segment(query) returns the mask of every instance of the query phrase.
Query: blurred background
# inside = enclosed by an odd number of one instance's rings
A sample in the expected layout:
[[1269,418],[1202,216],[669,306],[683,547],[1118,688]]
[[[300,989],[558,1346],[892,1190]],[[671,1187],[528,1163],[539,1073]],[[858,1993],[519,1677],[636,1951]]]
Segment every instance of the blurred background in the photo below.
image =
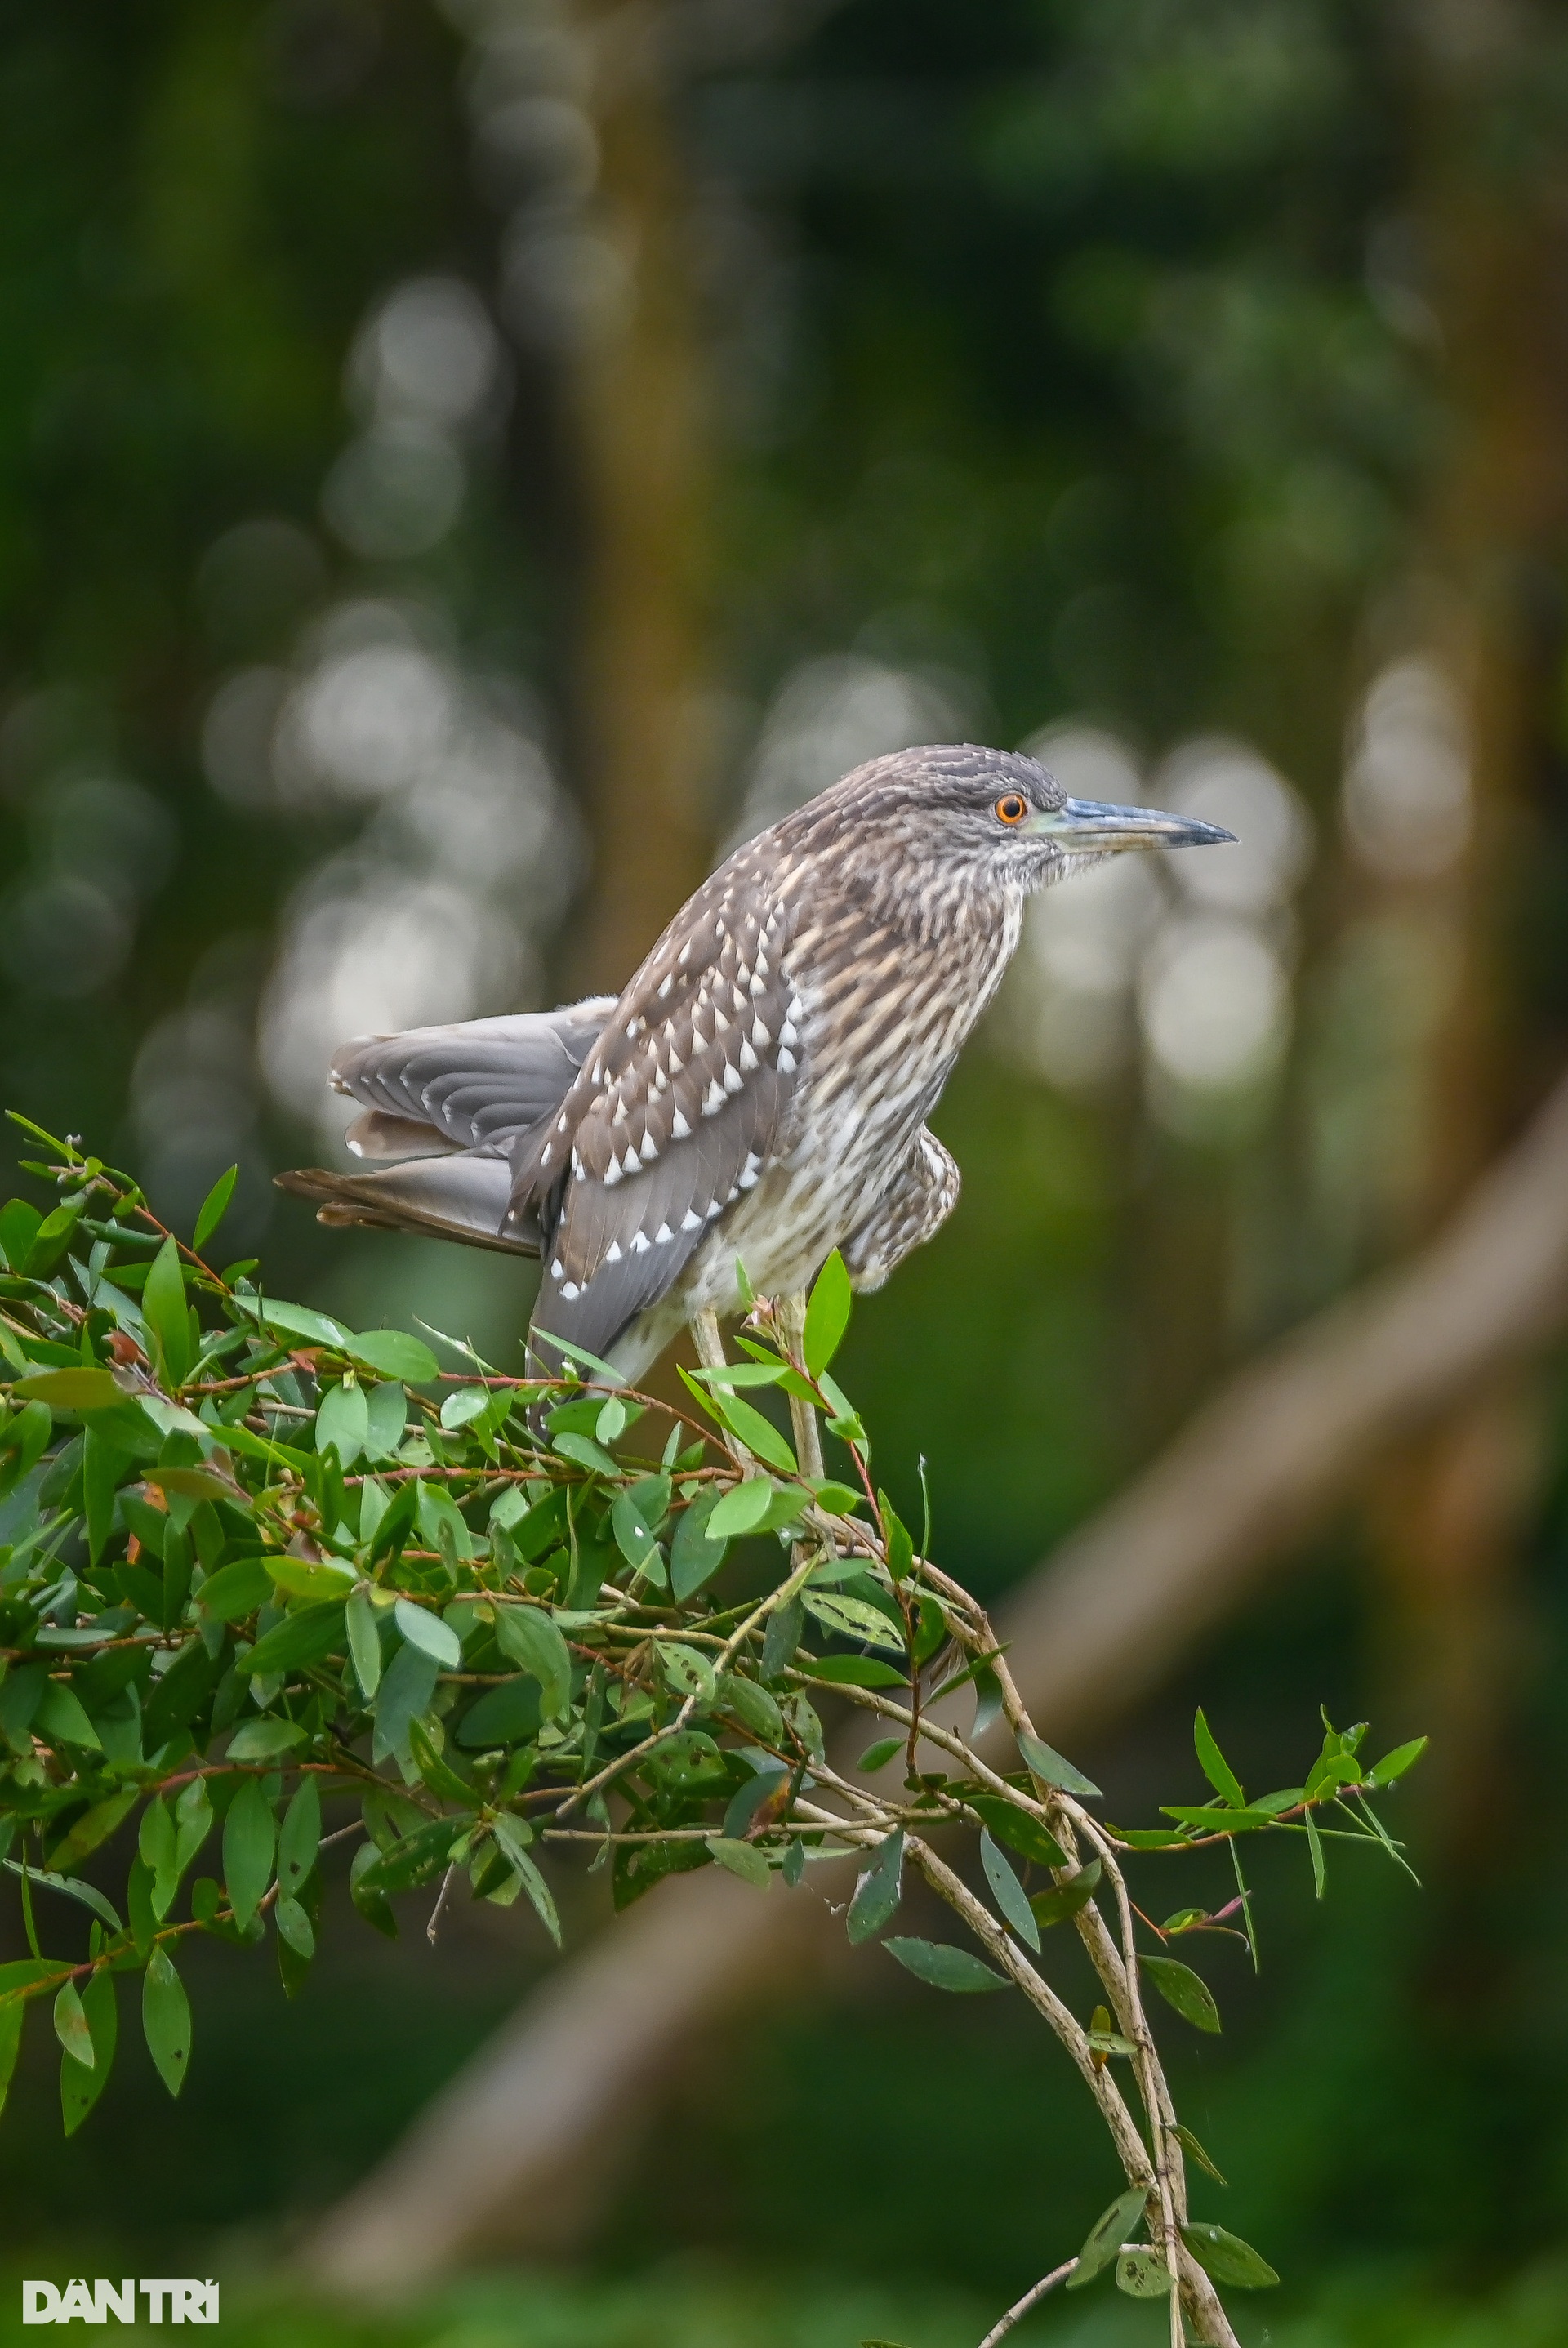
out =
[[[938,1556],[989,1598],[1022,1581],[1259,1349],[1429,1239],[1480,1169],[1510,1146],[1568,1057],[1568,19],[1519,0],[59,0],[0,24],[0,1098],[133,1169],[177,1225],[237,1159],[227,1251],[354,1324],[418,1315],[510,1365],[531,1295],[525,1268],[429,1242],[319,1231],[270,1176],[339,1148],[326,1059],[345,1035],[550,1003],[621,980],[721,850],[876,752],[952,737],[1028,747],[1077,793],[1190,808],[1241,835],[1223,856],[1110,863],[1036,905],[1008,986],[935,1119],[965,1174],[954,1220],[856,1319],[843,1371],[907,1508],[929,1457]],[[1568,2342],[1568,1886],[1558,1792],[1568,1747],[1568,1420],[1552,1358],[1499,1375],[1377,1460],[1344,1507],[1271,1560],[1229,1617],[1078,1751],[1120,1818],[1201,1791],[1190,1749],[1196,1700],[1249,1784],[1298,1781],[1328,1711],[1438,1746],[1403,1802],[1425,1890],[1346,1857],[1319,1908],[1304,1865],[1264,1869],[1262,1979],[1233,1941],[1204,1947],[1227,2034],[1174,2049],[1187,2114],[1233,2184],[1201,2199],[1287,2277],[1238,2320],[1295,2348]],[[68,2147],[39,2034],[0,2134],[0,2192],[26,2272],[217,2272],[257,2338],[819,2348],[882,2332],[916,2348],[957,2348],[1077,2240],[1117,2188],[1080,2089],[1013,2001],[937,2002],[873,1956],[722,2013],[618,2141],[563,2267],[442,2279],[393,2315],[272,2307],[297,2244],[545,1973],[544,1951],[515,1914],[374,1941],[343,1903],[311,1984],[285,2005],[267,1962],[214,1950],[195,1980],[196,2061],[176,2107],[138,2046]],[[1154,2343],[1163,2316],[1113,2296],[1043,2316],[1029,2339]],[[579,1943],[603,1903],[570,1891]]]

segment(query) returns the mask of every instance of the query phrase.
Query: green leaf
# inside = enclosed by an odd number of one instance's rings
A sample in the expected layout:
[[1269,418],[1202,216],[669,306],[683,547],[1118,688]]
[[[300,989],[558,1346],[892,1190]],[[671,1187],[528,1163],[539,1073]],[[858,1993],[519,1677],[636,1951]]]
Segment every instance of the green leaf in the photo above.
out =
[[1124,2236],[1140,2220],[1148,2199],[1148,2188],[1134,2186],[1124,2191],[1097,2219],[1081,2247],[1077,2265],[1067,2284],[1068,2291],[1084,2287],[1118,2259]]
[[344,1348],[354,1359],[377,1372],[382,1377],[414,1385],[433,1383],[440,1373],[438,1360],[431,1349],[420,1340],[397,1330],[381,1329],[346,1337]]
[[1181,2228],[1182,2238],[1192,2256],[1214,2281],[1236,2289],[1261,2289],[1277,2285],[1281,2277],[1248,2243],[1212,2222],[1194,2222]]
[[251,1779],[242,1786],[230,1804],[224,1824],[222,1848],[224,1879],[237,1924],[242,1929],[250,1922],[272,1879],[277,1829],[272,1807],[258,1780]]
[[[67,2048],[62,2061],[60,2082],[63,2129],[67,2137],[73,2135],[101,2096],[113,2064],[118,2036],[118,2013],[113,1975],[107,1963],[95,1970],[81,1994],[81,2004],[89,2034],[93,2058],[90,2065],[80,2063]],[[0,2075],[0,2102],[4,2096],[4,2077]],[[0,2037],[4,2034],[4,2015],[0,2013]],[[4,2060],[0,2055],[0,2075],[4,2073]]]
[[857,1766],[863,1774],[874,1774],[905,1746],[906,1739],[902,1735],[884,1737],[875,1741],[861,1755]]
[[492,1829],[495,1840],[521,1878],[524,1890],[559,1951],[563,1941],[555,1901],[544,1879],[529,1852],[521,1823],[504,1813],[495,1818]]
[[314,1958],[315,1948],[315,1934],[307,1913],[297,1899],[285,1895],[278,1900],[273,1913],[274,1925],[280,1936],[297,1956],[307,1962]]
[[573,1343],[555,1336],[535,1325],[534,1334],[572,1361],[586,1366],[594,1372],[596,1379],[615,1387],[622,1386],[626,1383],[624,1376],[605,1360]]
[[316,1446],[319,1452],[335,1451],[343,1468],[347,1469],[365,1453],[369,1433],[368,1404],[365,1391],[356,1381],[344,1380],[327,1386],[321,1399],[316,1416]]
[[1101,1862],[1097,1859],[1079,1869],[1064,1882],[1032,1897],[1030,1906],[1041,1928],[1047,1929],[1067,1921],[1078,1912],[1093,1896],[1101,1878]]
[[965,1802],[979,1817],[997,1840],[1033,1862],[1054,1869],[1064,1868],[1068,1864],[1067,1855],[1043,1825],[1029,1813],[997,1794],[965,1794]]
[[27,2012],[21,1998],[13,1998],[9,2003],[0,2003],[0,2111],[5,2111],[5,2100],[12,2088],[12,2079],[16,2074],[16,2059],[21,2054],[21,2026]]
[[1189,2157],[1222,2186],[1225,2186],[1227,2181],[1191,2130],[1180,2123],[1172,2132]]
[[1304,1820],[1313,1870],[1315,1899],[1320,1901],[1326,1897],[1326,1859],[1320,1833],[1312,1812],[1309,1808],[1305,1814]]
[[166,1948],[156,1944],[148,1962],[143,1988],[142,2016],[144,2034],[155,2065],[170,2095],[178,2097],[186,2076],[191,2044],[191,2016],[186,1993]]
[[1139,1961],[1140,1970],[1153,1984],[1168,2003],[1183,2018],[1202,2031],[1218,2034],[1222,2028],[1217,2004],[1209,1987],[1192,1969],[1176,1960],[1163,1956],[1141,1956]]
[[290,1556],[269,1555],[265,1561],[269,1576],[277,1588],[289,1596],[311,1600],[346,1599],[355,1584],[352,1569],[335,1561],[305,1560]]
[[496,1639],[506,1656],[539,1683],[541,1714],[546,1719],[563,1719],[570,1710],[572,1655],[564,1637],[549,1613],[536,1606],[508,1605],[496,1607]]
[[177,1465],[150,1467],[145,1473],[145,1481],[165,1491],[198,1501],[220,1499],[249,1507],[249,1498],[234,1479],[215,1465],[189,1463]]
[[365,1867],[356,1879],[357,1889],[368,1892],[392,1892],[416,1888],[443,1873],[449,1860],[452,1847],[471,1820],[459,1814],[429,1821],[401,1838]]
[[86,1367],[60,1367],[32,1373],[16,1380],[10,1390],[16,1398],[43,1402],[55,1411],[89,1411],[118,1406],[127,1398],[108,1368]]
[[621,1472],[614,1459],[597,1444],[586,1436],[569,1429],[552,1437],[552,1447],[558,1454],[598,1475],[614,1478]]
[[438,1748],[420,1718],[415,1717],[409,1722],[408,1735],[410,1755],[424,1784],[440,1798],[466,1805],[473,1800],[473,1788],[458,1775]]
[[346,1626],[353,1667],[365,1702],[369,1703],[376,1695],[381,1674],[381,1650],[375,1607],[366,1591],[356,1591],[346,1602]]
[[34,1732],[52,1743],[72,1745],[89,1750],[102,1751],[101,1741],[74,1689],[61,1682],[46,1681],[32,1722]]
[[1239,1810],[1186,1804],[1161,1805],[1162,1812],[1183,1824],[1200,1828],[1206,1833],[1227,1838],[1270,1826],[1274,1823],[1273,1814],[1264,1809],[1246,1807]]
[[131,1786],[92,1804],[48,1855],[48,1872],[65,1875],[112,1835],[137,1802],[138,1789]]
[[914,1551],[913,1537],[898,1514],[888,1494],[879,1488],[876,1498],[885,1538],[885,1560],[890,1576],[895,1586],[904,1581],[912,1568]]
[[281,1717],[252,1718],[242,1725],[231,1737],[225,1757],[232,1762],[250,1764],[276,1759],[297,1749],[307,1741],[307,1731],[302,1725]]
[[1116,2263],[1115,2281],[1117,2288],[1126,2295],[1140,2300],[1168,2298],[1171,2288],[1171,2278],[1162,2250],[1140,2246],[1120,2251]]
[[981,1828],[981,1853],[984,1870],[1004,1921],[1037,1953],[1040,1948],[1039,1927],[1019,1879],[986,1828]]
[[1031,1772],[1040,1782],[1083,1798],[1100,1798],[1100,1789],[1082,1773],[1042,1740],[1024,1731],[1018,1731],[1016,1741],[1019,1751]]
[[318,1312],[299,1305],[275,1303],[271,1299],[238,1294],[232,1299],[234,1307],[256,1318],[273,1332],[346,1353],[354,1342],[345,1325]]
[[56,2034],[65,2053],[84,2068],[90,2070],[96,2067],[96,2052],[80,1995],[73,1981],[67,1979],[55,1998],[53,2013]]
[[784,1474],[792,1476],[798,1471],[794,1452],[786,1438],[760,1412],[733,1393],[717,1389],[713,1397],[716,1409],[731,1430],[758,1459]]
[[260,1556],[239,1559],[207,1577],[196,1597],[200,1610],[211,1620],[228,1622],[244,1618],[268,1601],[273,1593],[272,1577]]
[[[111,1931],[118,1933],[122,1928],[119,1916],[106,1896],[95,1886],[82,1879],[27,1868],[8,1858],[0,1862],[7,1871],[23,1878],[35,1888],[58,1892],[88,1908],[102,1920]],[[5,1968],[0,1966],[0,1980],[4,1979]]]
[[405,1641],[434,1660],[439,1669],[455,1670],[461,1666],[461,1643],[456,1632],[435,1612],[402,1597],[395,1601],[394,1620]]
[[[394,1653],[383,1676],[377,1700],[372,1756],[377,1764],[389,1755],[410,1757],[409,1739],[411,1722],[428,1711],[435,1693],[438,1667],[433,1656],[405,1642]],[[504,1692],[494,1688],[488,1693],[493,1698]]]
[[768,1691],[738,1673],[724,1674],[717,1686],[717,1699],[720,1707],[734,1714],[751,1733],[770,1744],[778,1744],[783,1736],[783,1723],[778,1704]]
[[345,1602],[340,1599],[306,1603],[262,1637],[247,1656],[238,1659],[234,1668],[246,1675],[284,1673],[322,1658],[345,1643]]
[[841,1253],[835,1249],[826,1261],[811,1289],[804,1329],[803,1359],[812,1378],[819,1378],[833,1359],[848,1326],[852,1303],[852,1293],[849,1276]]
[[851,1942],[858,1945],[883,1928],[896,1910],[902,1897],[902,1870],[905,1838],[903,1828],[894,1829],[882,1842],[859,1879],[849,1907],[846,1930]]
[[813,1679],[826,1684],[872,1688],[903,1687],[907,1684],[904,1671],[877,1658],[837,1655],[821,1657],[803,1655],[799,1660],[799,1669]]
[[904,1646],[901,1631],[880,1610],[863,1600],[809,1588],[800,1593],[803,1606],[833,1634],[901,1653]]
[[611,1510],[612,1529],[622,1555],[634,1569],[640,1570],[647,1569],[658,1551],[657,1535],[649,1520],[650,1513],[634,1489],[626,1489],[617,1495]]
[[753,1845],[719,1835],[707,1838],[706,1847],[715,1860],[733,1874],[758,1888],[767,1889],[771,1871],[764,1854]]
[[671,1540],[669,1569],[671,1592],[677,1603],[684,1603],[704,1587],[722,1565],[727,1550],[724,1537],[712,1535],[711,1519],[721,1496],[710,1488],[697,1495],[677,1517]]
[[[377,1462],[391,1459],[404,1438],[407,1417],[407,1398],[403,1384],[388,1380],[372,1386],[367,1395],[367,1433],[366,1446],[366,1458]],[[367,1530],[363,1536],[367,1540],[372,1537]]]
[[1204,1713],[1201,1706],[1195,1715],[1194,1745],[1200,1766],[1211,1785],[1232,1809],[1242,1810],[1247,1807],[1243,1787],[1222,1755],[1208,1725]]
[[142,1292],[142,1314],[145,1324],[156,1341],[157,1360],[169,1390],[175,1391],[182,1385],[191,1366],[192,1349],[182,1266],[177,1243],[171,1236],[163,1242],[152,1262]]
[[237,1164],[232,1166],[211,1187],[199,1212],[193,1231],[191,1243],[193,1251],[199,1254],[223,1218],[234,1191],[239,1170]]
[[727,1540],[741,1537],[758,1529],[769,1512],[775,1488],[770,1478],[752,1476],[725,1493],[713,1508],[707,1520],[706,1536],[708,1540]]
[[717,1690],[713,1663],[698,1650],[682,1643],[659,1639],[655,1643],[656,1653],[666,1682],[674,1693],[682,1698],[696,1697],[704,1707],[713,1704]]
[[278,1837],[277,1872],[282,1893],[286,1897],[295,1897],[315,1866],[320,1843],[322,1820],[318,1781],[315,1776],[304,1776],[288,1804]]
[[953,1945],[910,1938],[886,1939],[881,1945],[916,1977],[937,1989],[962,1993],[985,1993],[1011,1986],[1007,1980],[968,1951]]
[[1378,1787],[1387,1787],[1402,1776],[1422,1756],[1429,1742],[1428,1736],[1419,1736],[1396,1747],[1365,1773],[1367,1782]]

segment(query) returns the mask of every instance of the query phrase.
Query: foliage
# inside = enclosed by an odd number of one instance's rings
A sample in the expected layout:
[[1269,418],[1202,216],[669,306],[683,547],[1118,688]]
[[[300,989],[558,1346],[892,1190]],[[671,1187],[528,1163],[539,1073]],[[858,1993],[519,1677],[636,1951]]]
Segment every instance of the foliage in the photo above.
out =
[[[471,1352],[449,1373],[424,1340],[393,1329],[359,1332],[267,1294],[253,1261],[219,1271],[162,1227],[129,1179],[30,1126],[51,1155],[29,1169],[59,1194],[47,1214],[20,1197],[0,1210],[0,1351],[4,1355],[0,1858],[15,1880],[31,1956],[0,1970],[0,2067],[8,2080],[28,2006],[51,2003],[67,2134],[89,2115],[115,2059],[118,1976],[140,1972],[142,2032],[165,2085],[179,2095],[193,2043],[178,1951],[192,1932],[254,1947],[272,1931],[284,1990],[296,1990],[315,1955],[325,1845],[352,1839],[352,1900],[371,1927],[396,1935],[397,1900],[434,1886],[508,1906],[524,1897],[560,1945],[544,1853],[593,1855],[624,1907],[667,1875],[717,1863],[759,1890],[852,1853],[862,1862],[846,1917],[851,1942],[880,1935],[896,1918],[910,1867],[949,1905],[980,1949],[894,1933],[882,1945],[917,1978],[944,1992],[1022,1991],[1094,2095],[1129,2182],[1056,2278],[1077,2289],[1109,2269],[1130,2296],[1179,2294],[1202,2338],[1231,2337],[1211,2284],[1256,2289],[1278,2279],[1255,2250],[1187,2208],[1185,2160],[1219,2174],[1174,2107],[1146,2014],[1148,1988],[1200,2031],[1222,2026],[1208,1984],[1166,1949],[1173,1939],[1238,1929],[1257,1952],[1239,1842],[1254,1832],[1301,1837],[1321,1897],[1330,1839],[1399,1849],[1372,1803],[1419,1757],[1418,1739],[1368,1765],[1362,1726],[1326,1734],[1303,1783],[1249,1798],[1199,1712],[1194,1744],[1213,1797],[1164,1806],[1162,1827],[1108,1828],[1086,1807],[1099,1789],[1034,1732],[983,1609],[921,1550],[872,1478],[866,1430],[830,1369],[851,1313],[843,1263],[830,1257],[799,1327],[764,1299],[753,1304],[738,1363],[711,1362],[684,1380],[701,1418],[626,1390],[611,1365],[568,1347],[576,1369],[553,1384],[501,1375]],[[1123,1866],[1226,1845],[1238,1890],[1218,1912],[1186,1907],[1155,1926],[1131,1899]],[[1071,1921],[1108,2000],[1080,2020],[1037,1967],[1045,1931]],[[818,1701],[843,1696],[887,1731],[850,1775],[827,1750]],[[92,1913],[85,1960],[45,1952],[58,1896]],[[135,1849],[114,1899],[78,1870],[135,1824]],[[989,1904],[937,1852],[931,1837],[959,1827],[975,1839]],[[930,1717],[933,1702],[972,1684],[977,1703],[967,1740]],[[820,1473],[822,1426],[844,1445],[851,1481]],[[784,1554],[767,1571],[732,1544],[770,1534]],[[987,1735],[1005,1719],[1021,1766],[995,1766]],[[225,1177],[196,1220],[208,1243],[230,1198]],[[794,1445],[758,1406],[770,1390],[789,1401]],[[872,1785],[902,1753],[903,1786]]]

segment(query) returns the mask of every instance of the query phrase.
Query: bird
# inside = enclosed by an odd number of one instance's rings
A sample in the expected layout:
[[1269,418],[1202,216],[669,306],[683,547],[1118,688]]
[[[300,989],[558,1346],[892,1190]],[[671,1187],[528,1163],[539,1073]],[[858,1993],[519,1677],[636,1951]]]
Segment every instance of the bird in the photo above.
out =
[[333,1059],[330,1084],[359,1105],[346,1143],[370,1171],[304,1168],[277,1177],[283,1189],[315,1202],[319,1222],[425,1232],[543,1262],[529,1335],[530,1364],[545,1377],[586,1354],[634,1384],[688,1322],[708,1360],[717,1323],[761,1297],[799,1302],[835,1249],[856,1292],[873,1291],[948,1218],[959,1198],[959,1167],[927,1124],[961,1049],[993,999],[1017,944],[1028,898],[1112,853],[1224,844],[1234,836],[1192,817],[1074,798],[1045,766],[1025,754],[960,743],[913,747],[871,759],[734,850],[681,908],[618,996],[350,1041]]

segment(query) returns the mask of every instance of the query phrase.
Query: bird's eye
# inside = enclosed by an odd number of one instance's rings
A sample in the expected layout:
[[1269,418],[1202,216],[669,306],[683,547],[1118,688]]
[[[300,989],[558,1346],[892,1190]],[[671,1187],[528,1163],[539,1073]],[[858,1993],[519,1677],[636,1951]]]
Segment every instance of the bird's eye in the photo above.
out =
[[1015,826],[1021,822],[1028,812],[1027,804],[1022,796],[1016,793],[1007,793],[995,803],[994,813],[1004,825]]

